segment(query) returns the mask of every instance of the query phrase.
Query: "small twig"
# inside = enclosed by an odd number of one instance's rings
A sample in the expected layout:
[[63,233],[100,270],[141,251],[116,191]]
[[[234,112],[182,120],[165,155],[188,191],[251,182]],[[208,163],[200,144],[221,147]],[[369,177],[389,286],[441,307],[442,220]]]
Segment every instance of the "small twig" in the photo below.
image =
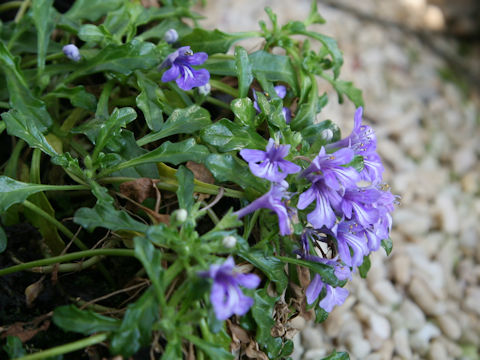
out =
[[149,281],[144,281],[144,282],[131,286],[130,287],[118,290],[105,295],[94,299],[87,302],[80,307],[80,309],[83,309],[97,302],[104,300],[121,293],[136,289],[143,286],[148,285]]
[[217,204],[220,201],[224,194],[224,188],[222,187],[220,187],[219,192],[216,196],[214,200],[209,204],[205,207],[199,210],[200,211],[205,211],[211,208]]

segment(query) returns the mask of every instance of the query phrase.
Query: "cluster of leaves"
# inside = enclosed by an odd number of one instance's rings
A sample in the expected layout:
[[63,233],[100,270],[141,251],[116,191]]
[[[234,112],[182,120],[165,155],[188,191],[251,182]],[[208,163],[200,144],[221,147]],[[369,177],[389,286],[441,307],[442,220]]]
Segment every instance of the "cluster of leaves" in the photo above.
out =
[[[328,101],[327,93],[318,94],[317,75],[333,86],[341,102],[346,95],[356,106],[362,105],[361,92],[349,82],[338,79],[343,59],[334,39],[308,29],[311,24],[323,23],[314,1],[308,19],[280,26],[271,10],[266,8],[272,26],[260,23],[261,31],[234,34],[189,27],[184,19],[198,20],[188,0],[164,0],[159,7],[146,8],[138,2],[126,0],[79,0],[63,15],[53,7],[53,0],[23,1],[14,21],[0,23],[0,106],[3,110],[0,134],[11,149],[3,164],[0,179],[0,209],[3,228],[26,221],[37,227],[46,248],[45,258],[31,266],[45,266],[44,271],[68,271],[95,266],[100,276],[109,277],[102,255],[132,256],[138,259],[137,273],[123,274],[125,281],[112,284],[115,289],[123,289],[134,277],[147,277],[148,289],[133,297],[125,311],[94,305],[81,309],[75,304],[58,307],[53,314],[53,323],[65,331],[93,336],[49,350],[50,357],[108,340],[109,352],[127,357],[150,345],[164,359],[196,358],[234,359],[230,349],[236,340],[249,355],[274,359],[288,358],[294,347],[287,330],[274,333],[272,328],[286,328],[292,317],[313,314],[303,298],[305,271],[318,274],[335,287],[341,284],[329,266],[297,259],[294,254],[302,228],[289,237],[279,236],[275,218],[267,211],[258,211],[239,221],[232,211],[268,191],[267,182],[252,175],[247,164],[236,155],[243,149],[264,149],[268,139],[278,133],[291,147],[293,156],[314,156],[325,143],[340,139],[340,129],[330,120],[317,123],[315,118]],[[246,292],[256,301],[248,315],[224,323],[215,318],[209,300],[209,282],[196,275],[230,253],[264,278],[260,289]],[[159,65],[180,45],[210,54],[203,67],[211,73],[211,94],[180,90],[174,82],[162,83]],[[237,45],[232,55],[227,53],[235,41],[249,37],[263,37],[263,49],[250,53]],[[61,51],[64,45],[74,42],[81,48],[81,62],[70,62]],[[9,338],[5,347],[11,358],[25,354],[17,339]],[[162,39],[169,28],[179,33],[179,42],[173,46]],[[275,84],[288,85],[288,93],[283,101],[275,95]],[[0,276],[30,267],[28,263],[0,270]],[[295,113],[289,125],[281,114],[285,104]],[[257,88],[260,114],[254,109],[250,88]],[[6,233],[0,226],[0,253],[8,247]],[[236,245],[232,250],[221,243],[227,235],[236,238]],[[56,266],[48,268],[51,264],[83,258],[90,260]],[[328,315],[319,308],[314,316],[321,322]],[[326,359],[348,359],[345,353],[335,353]],[[327,129],[334,135],[330,140],[318,135]],[[273,48],[283,48],[286,55],[273,54]],[[103,249],[93,248],[103,236]],[[177,209],[188,211],[184,220]],[[56,218],[70,218],[66,225]],[[76,225],[81,227],[75,235],[71,229]]]

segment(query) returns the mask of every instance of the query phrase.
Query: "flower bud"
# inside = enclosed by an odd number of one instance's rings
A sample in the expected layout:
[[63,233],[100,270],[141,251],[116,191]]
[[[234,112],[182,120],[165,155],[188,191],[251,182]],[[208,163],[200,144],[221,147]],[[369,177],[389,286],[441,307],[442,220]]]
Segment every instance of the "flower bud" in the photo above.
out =
[[175,220],[179,223],[183,223],[187,220],[188,214],[187,210],[183,209],[179,209],[174,212],[175,217]]
[[226,248],[230,249],[235,247],[236,245],[236,241],[237,241],[235,237],[230,235],[229,236],[225,236],[222,241],[223,246]]
[[66,57],[73,61],[78,62],[81,58],[81,56],[78,47],[72,44],[67,44],[69,45],[65,45],[62,50]]
[[333,137],[333,132],[332,130],[327,128],[322,131],[321,134],[322,139],[326,141],[330,141]]
[[164,38],[164,39],[168,44],[172,44],[175,43],[178,39],[178,34],[176,30],[174,29],[170,29],[165,33]]
[[210,83],[205,83],[207,84],[198,87],[198,90],[200,94],[206,96],[210,93],[211,89],[211,87]]

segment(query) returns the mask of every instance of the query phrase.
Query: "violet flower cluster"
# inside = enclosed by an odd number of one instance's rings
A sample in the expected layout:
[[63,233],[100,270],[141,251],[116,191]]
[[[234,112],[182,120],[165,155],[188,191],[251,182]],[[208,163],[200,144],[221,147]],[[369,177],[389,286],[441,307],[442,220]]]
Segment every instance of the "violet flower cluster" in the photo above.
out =
[[[384,169],[376,150],[376,138],[372,129],[366,125],[362,125],[362,107],[356,110],[354,128],[351,134],[346,138],[321,148],[319,153],[299,176],[305,178],[311,185],[298,197],[297,210],[308,210],[307,220],[311,227],[305,229],[302,238],[303,250],[300,255],[306,260],[320,262],[334,267],[335,273],[339,280],[344,280],[350,277],[355,268],[362,265],[365,256],[379,249],[382,240],[387,239],[392,225],[392,219],[390,214],[393,210],[395,198],[383,183],[382,176]],[[285,235],[291,234],[291,215],[295,210],[288,207],[285,201],[293,196],[287,192],[289,185],[285,180],[288,175],[300,172],[301,168],[297,165],[284,159],[290,150],[290,145],[277,145],[271,138],[265,151],[249,149],[240,150],[240,155],[248,162],[250,170],[254,175],[271,181],[271,187],[268,192],[237,212],[239,218],[261,208],[273,210],[278,218],[280,234]],[[325,295],[318,305],[327,311],[331,311],[334,306],[342,304],[348,294],[348,290],[325,283],[317,273],[306,290],[307,303],[312,305],[325,288]],[[330,259],[310,254],[310,241],[318,248],[325,238],[319,235],[324,234],[335,240],[337,257]],[[361,171],[357,171],[351,164],[358,156],[362,156],[364,165]]]

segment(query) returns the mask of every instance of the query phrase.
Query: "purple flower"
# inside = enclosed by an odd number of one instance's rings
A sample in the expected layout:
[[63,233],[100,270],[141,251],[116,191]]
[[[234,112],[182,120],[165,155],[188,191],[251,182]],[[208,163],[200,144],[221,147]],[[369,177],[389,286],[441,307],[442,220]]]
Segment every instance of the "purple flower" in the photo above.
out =
[[164,39],[168,44],[172,44],[175,43],[178,39],[178,34],[176,30],[172,28],[165,32]]
[[313,174],[323,177],[326,185],[335,190],[341,190],[342,188],[356,187],[356,184],[360,179],[358,172],[352,167],[346,167],[344,166],[352,161],[354,157],[354,150],[347,148],[341,149],[331,154],[327,154],[325,148],[322,147],[318,156],[315,157],[309,167],[303,172],[303,176],[307,177],[314,181]]
[[363,158],[364,167],[360,174],[361,179],[368,181],[375,185],[382,181],[382,176],[384,169],[380,156],[375,152],[371,152],[362,154]]
[[369,250],[363,227],[353,221],[342,221],[335,227],[336,235],[338,252],[341,260],[348,266],[353,267],[359,267],[363,262],[364,256],[369,254]]
[[78,47],[73,44],[67,44],[69,45],[65,45],[62,50],[66,57],[73,61],[78,62],[81,58],[81,56]]
[[319,302],[319,306],[328,312],[331,312],[334,306],[342,305],[346,299],[348,295],[348,290],[340,287],[333,287],[328,284],[324,284],[320,276],[317,273],[314,278],[308,286],[306,291],[307,303],[311,304],[317,299],[325,285],[326,290],[326,294],[324,298]]
[[301,167],[289,161],[282,159],[289,154],[290,145],[281,145],[275,144],[274,140],[270,138],[265,151],[250,149],[244,149],[240,151],[240,155],[249,163],[249,167],[251,171],[255,176],[269,180],[273,182],[281,182],[290,174],[296,173],[300,171]]
[[235,264],[233,258],[229,257],[222,265],[215,264],[211,265],[209,270],[204,272],[200,272],[198,276],[213,278],[213,283],[210,295],[210,299],[213,306],[216,317],[220,320],[225,320],[234,314],[241,316],[247,313],[255,301],[251,298],[244,295],[239,286],[242,286],[250,289],[254,289],[260,284],[260,278],[254,274],[242,274],[235,271]]
[[205,52],[200,52],[195,54],[191,51],[189,46],[185,46],[176,50],[174,53],[170,54],[161,66],[161,68],[171,66],[162,76],[162,81],[165,82],[176,80],[177,85],[184,90],[190,90],[195,87],[205,85],[209,82],[210,76],[209,72],[205,69],[196,70],[192,68],[192,65],[201,65],[207,60],[208,56]]
[[354,127],[351,134],[347,137],[334,143],[327,145],[328,148],[341,148],[348,147],[352,148],[355,152],[355,154],[364,155],[362,154],[375,151],[377,143],[375,134],[373,130],[370,126],[366,125],[362,125],[362,121],[363,107],[358,107],[355,113],[354,120]]
[[[279,98],[282,99],[286,96],[286,91],[287,93],[286,87],[282,85],[279,85],[274,87],[276,93]],[[282,108],[282,113],[284,117],[287,124],[290,123],[291,119],[291,112],[289,108],[285,107]],[[259,114],[261,110],[258,104],[258,100],[257,95],[255,89],[253,92],[254,100],[253,106]]]
[[340,204],[341,198],[339,194],[334,190],[327,186],[322,178],[320,178],[313,182],[311,187],[300,195],[298,201],[297,208],[301,210],[305,209],[309,204],[316,200],[316,206],[314,210],[307,215],[307,220],[314,228],[319,229],[324,225],[330,228],[334,225],[337,219],[333,208]]
[[288,185],[285,181],[280,184],[274,183],[273,182],[270,190],[262,196],[258,198],[245,207],[234,213],[240,218],[250,213],[262,208],[273,210],[277,215],[279,223],[280,235],[286,235],[291,234],[291,230],[290,219],[287,207],[283,199],[289,199],[289,194],[285,191]]
[[367,228],[377,222],[379,217],[379,213],[377,209],[372,206],[379,199],[381,195],[380,191],[373,187],[369,188],[352,188],[346,189],[339,206],[342,212],[347,219],[354,219],[365,228]]

